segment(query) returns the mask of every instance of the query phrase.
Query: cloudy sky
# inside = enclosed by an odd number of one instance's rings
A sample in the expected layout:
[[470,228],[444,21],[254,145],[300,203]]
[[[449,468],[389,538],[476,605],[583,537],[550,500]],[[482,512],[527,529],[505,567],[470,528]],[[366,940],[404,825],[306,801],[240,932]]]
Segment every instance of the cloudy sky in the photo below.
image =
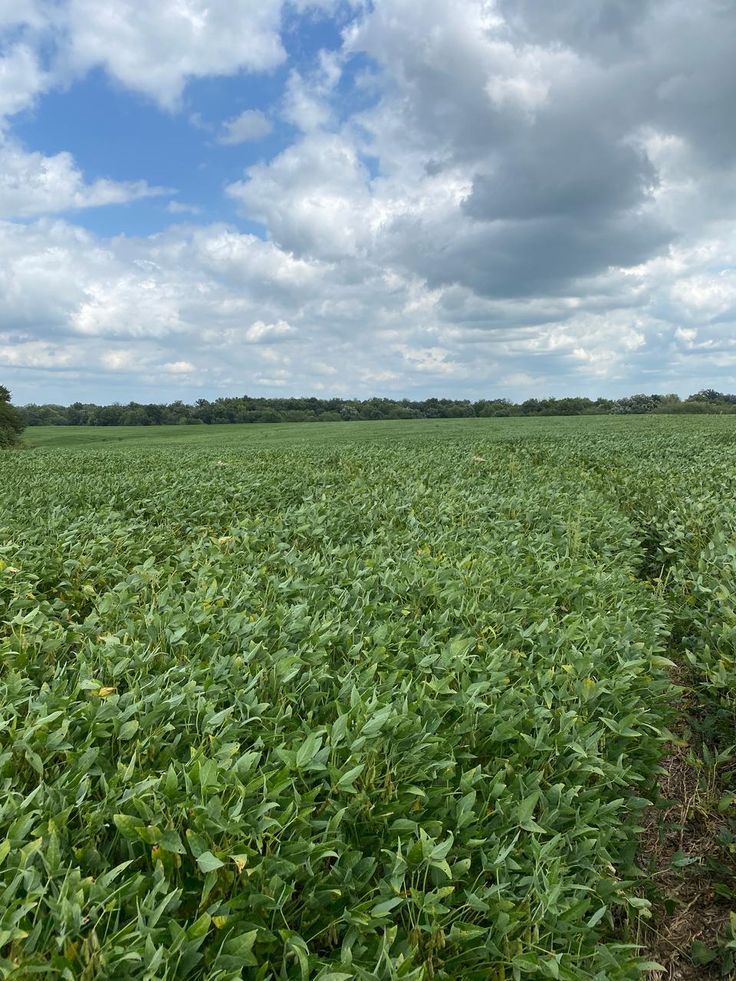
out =
[[271,0],[0,0],[0,382],[11,387],[16,402],[165,400],[229,394],[448,395],[457,397],[690,392],[708,386],[736,392],[736,2],[732,0]]

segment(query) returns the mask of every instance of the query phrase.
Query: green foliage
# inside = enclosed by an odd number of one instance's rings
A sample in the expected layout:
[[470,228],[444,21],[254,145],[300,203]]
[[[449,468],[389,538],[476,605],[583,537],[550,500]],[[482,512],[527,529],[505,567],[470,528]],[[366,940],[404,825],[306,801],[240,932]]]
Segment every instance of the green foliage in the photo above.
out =
[[0,384],[0,449],[11,447],[17,444],[21,433],[25,427],[24,421],[19,411],[10,404],[11,395],[8,389]]
[[475,402],[435,397],[420,400],[373,398],[364,400],[331,398],[255,398],[247,396],[221,397],[212,402],[201,398],[192,406],[179,401],[167,405],[134,403],[106,405],[75,403],[69,406],[51,405],[27,405],[22,410],[27,426],[131,426],[303,422],[337,422],[354,421],[525,416],[539,417],[602,414],[707,414],[736,412],[736,396],[707,389],[690,396],[682,402],[676,394],[639,394],[614,400],[600,398],[593,400],[586,397],[532,398],[518,404],[504,398],[482,399]]
[[[458,422],[439,435],[427,424],[409,423],[391,440],[366,425],[363,438],[264,440],[191,431],[182,439],[41,449],[0,462],[0,594],[4,607],[0,644],[0,977],[234,978],[409,979],[637,978],[647,968],[636,947],[621,940],[620,922],[647,916],[634,865],[639,817],[652,799],[672,701],[666,652],[673,620],[668,597],[650,584],[651,569],[671,548],[692,564],[706,549],[727,510],[723,477],[735,461],[730,420],[651,419],[538,423]],[[696,541],[666,515],[676,486],[703,521]],[[693,654],[706,664],[705,642]]]

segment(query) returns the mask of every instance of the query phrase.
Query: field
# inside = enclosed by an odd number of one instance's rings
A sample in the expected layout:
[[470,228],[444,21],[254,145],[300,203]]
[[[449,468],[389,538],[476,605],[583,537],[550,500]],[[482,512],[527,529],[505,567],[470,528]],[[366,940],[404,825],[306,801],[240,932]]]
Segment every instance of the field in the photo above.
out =
[[[736,418],[652,416],[130,429],[30,429],[25,450],[0,456],[0,891],[0,977],[182,979],[634,979],[676,963],[686,977],[729,976],[734,970],[734,740],[736,668]],[[679,785],[684,799],[662,801]]]

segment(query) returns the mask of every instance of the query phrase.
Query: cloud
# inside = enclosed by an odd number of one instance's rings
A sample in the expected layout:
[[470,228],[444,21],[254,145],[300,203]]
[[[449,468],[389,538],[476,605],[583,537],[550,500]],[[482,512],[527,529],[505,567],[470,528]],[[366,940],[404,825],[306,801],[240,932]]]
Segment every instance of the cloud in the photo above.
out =
[[0,55],[0,128],[4,119],[32,105],[37,96],[49,85],[49,78],[42,68],[35,52],[28,45],[21,42],[14,45]]
[[164,188],[151,187],[146,181],[120,182],[107,179],[100,179],[87,183],[70,153],[63,152],[50,156],[27,151],[17,144],[0,138],[0,218],[24,218],[37,215],[124,203],[168,193]]
[[181,361],[169,362],[162,365],[163,370],[168,374],[175,375],[188,375],[195,371],[195,367],[191,362],[180,360]]
[[0,365],[14,367],[49,370],[60,369],[71,367],[76,362],[80,352],[76,351],[71,347],[38,340],[21,340],[20,342],[5,344],[0,343]]
[[[622,393],[637,388],[689,391],[705,384],[736,388],[736,130],[730,115],[736,95],[735,8],[718,0],[690,6],[679,0],[561,0],[553,5],[524,0],[380,0],[379,4],[167,1],[147,8],[127,0],[108,8],[87,0],[18,5],[5,57],[15,60],[0,81],[0,106],[10,118],[49,88],[101,66],[117,83],[174,112],[190,79],[281,68],[268,82],[268,105],[278,127],[279,151],[226,180],[223,197],[211,211],[234,219],[210,225],[192,206],[174,200],[152,212],[197,216],[146,236],[95,236],[69,223],[34,216],[150,196],[156,187],[86,178],[71,155],[28,152],[8,134],[0,151],[0,207],[19,221],[0,223],[0,353],[15,382],[30,378],[33,353],[59,377],[86,369],[155,395],[277,389],[282,392],[498,395]],[[270,120],[251,97],[252,110],[224,103],[221,142],[235,144],[265,136]],[[304,15],[335,18],[327,32],[334,49],[307,56],[297,42]],[[264,239],[237,228],[236,219],[264,228]]]
[[199,206],[177,201],[169,201],[167,204],[167,211],[171,214],[179,215],[180,214],[196,215],[201,213],[201,209]]
[[111,77],[126,87],[150,97],[166,109],[176,108],[187,80],[199,77],[271,70],[286,58],[280,37],[281,0],[211,0],[207,4],[193,0],[161,0],[154,4],[142,4],[136,0],[118,0],[112,5],[101,4],[94,0],[67,0],[63,12],[67,35],[65,56],[72,71],[83,72],[97,65],[104,67]]
[[336,135],[316,133],[291,146],[268,164],[259,164],[247,170],[246,179],[227,186],[227,193],[243,207],[244,212],[266,223],[275,240],[282,246],[299,254],[306,253],[322,260],[357,254],[369,230],[370,218],[367,212],[371,206],[367,172],[353,146]]
[[236,145],[247,142],[260,140],[271,133],[273,126],[264,113],[259,110],[248,109],[223,123],[222,131],[217,141],[224,145]]
[[129,349],[113,349],[104,352],[100,358],[100,362],[105,369],[112,371],[130,371],[138,367],[140,363],[138,357],[135,352]]
[[312,70],[307,72],[292,70],[288,77],[282,103],[282,117],[304,132],[311,132],[328,126],[335,116],[334,102],[336,90],[342,76],[342,58],[338,53],[322,50],[319,55],[316,66]]
[[188,328],[181,315],[180,304],[174,284],[164,278],[149,276],[146,269],[142,276],[130,271],[111,280],[91,283],[86,286],[84,299],[70,316],[69,323],[73,330],[84,335],[107,337],[158,337],[184,331]]
[[295,334],[295,330],[290,324],[282,320],[276,323],[265,323],[262,321],[256,321],[247,330],[245,336],[248,341],[256,343],[265,340],[269,341],[279,337],[283,337]]
[[627,392],[632,378],[647,379],[646,388],[688,391],[710,382],[726,387],[736,371],[736,321],[733,278],[719,270],[719,262],[736,263],[736,233],[649,261],[625,273],[606,274],[586,297],[529,297],[506,300],[480,296],[468,287],[448,286],[432,290],[410,273],[386,273],[359,260],[351,276],[342,263],[302,261],[274,244],[223,226],[177,227],[154,237],[103,242],[67,223],[45,221],[0,225],[0,363],[19,400],[29,398],[39,371],[53,371],[55,378],[75,377],[78,391],[80,369],[92,370],[89,384],[119,386],[123,398],[172,398],[233,391],[329,392],[346,395],[444,393],[464,396],[505,395],[524,398],[531,392]]

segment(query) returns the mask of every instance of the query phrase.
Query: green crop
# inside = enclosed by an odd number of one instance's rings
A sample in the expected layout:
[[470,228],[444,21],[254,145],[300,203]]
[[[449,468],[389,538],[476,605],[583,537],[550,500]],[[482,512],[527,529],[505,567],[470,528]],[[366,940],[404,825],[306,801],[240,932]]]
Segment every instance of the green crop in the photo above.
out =
[[299,435],[268,443],[259,427],[173,439],[137,434],[131,441],[29,450],[0,459],[0,977],[211,979],[637,978],[648,967],[625,925],[648,914],[636,864],[637,828],[653,800],[672,702],[669,655],[676,636],[712,690],[723,719],[733,719],[736,670],[732,597],[736,558],[730,483],[736,462],[736,431],[731,420],[665,418],[487,423],[362,427],[359,437]]

